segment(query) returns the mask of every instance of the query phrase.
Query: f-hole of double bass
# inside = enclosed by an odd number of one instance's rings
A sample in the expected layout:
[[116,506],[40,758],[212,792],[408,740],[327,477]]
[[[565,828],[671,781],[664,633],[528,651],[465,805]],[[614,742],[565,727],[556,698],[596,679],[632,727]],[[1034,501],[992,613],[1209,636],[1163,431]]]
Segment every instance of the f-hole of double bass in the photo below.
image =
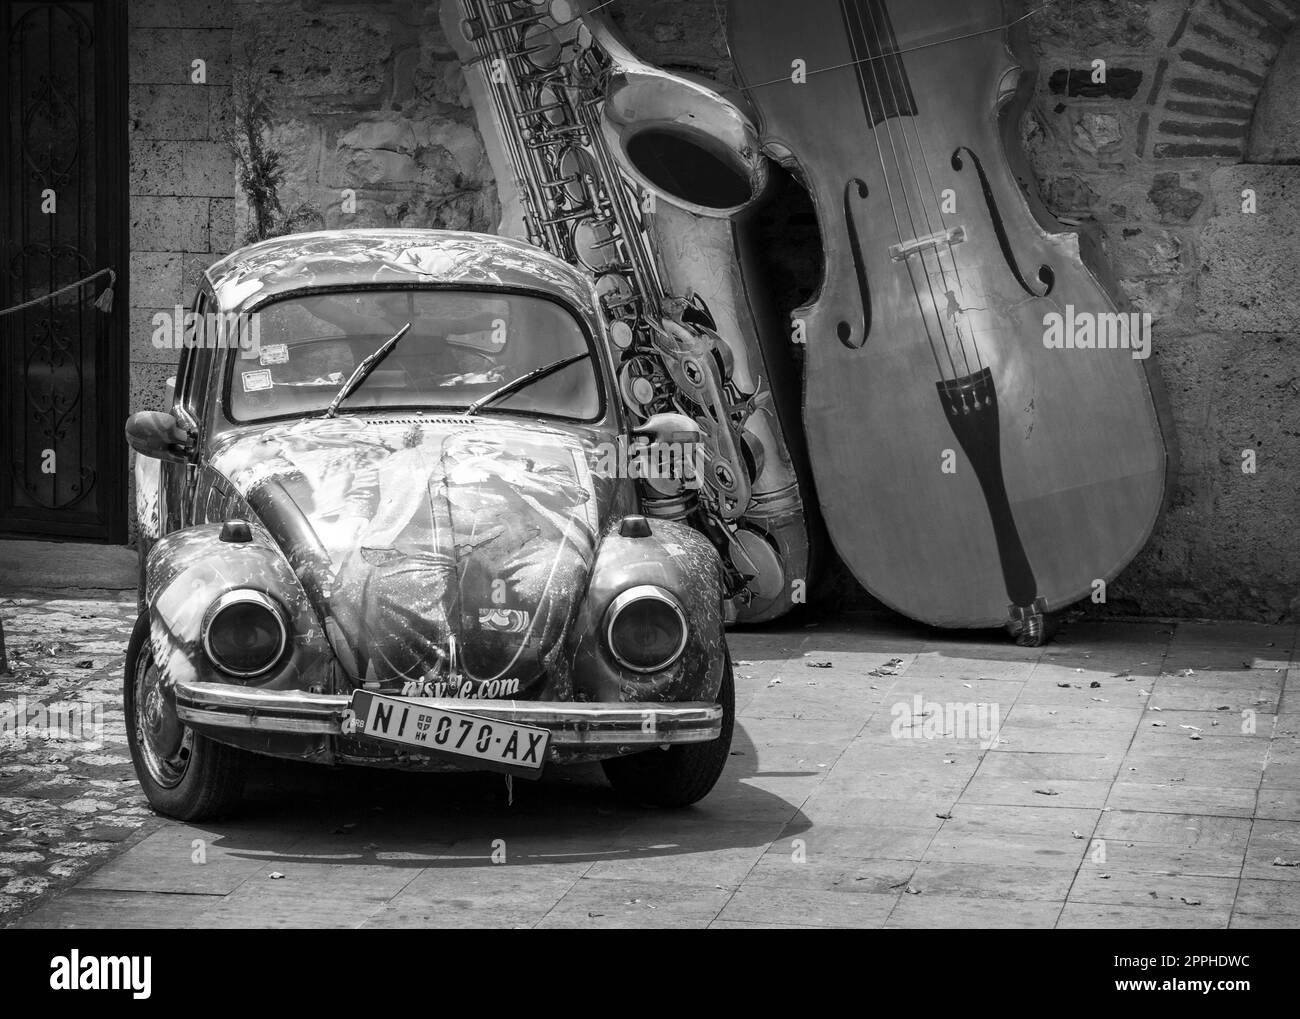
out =
[[862,319],[859,330],[855,333],[852,323],[842,319],[837,326],[837,336],[841,343],[850,349],[859,349],[865,344],[871,321],[871,310],[868,278],[862,246],[855,219],[852,199],[866,200],[869,196],[869,187],[861,178],[852,178],[845,185],[843,199],[843,213],[856,275],[862,310]]

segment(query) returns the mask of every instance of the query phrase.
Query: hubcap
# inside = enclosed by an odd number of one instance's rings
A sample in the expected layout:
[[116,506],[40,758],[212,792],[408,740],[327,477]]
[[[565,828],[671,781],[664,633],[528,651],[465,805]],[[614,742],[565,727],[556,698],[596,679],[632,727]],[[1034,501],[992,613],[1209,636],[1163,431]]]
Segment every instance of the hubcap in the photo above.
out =
[[193,732],[181,722],[160,689],[160,675],[151,655],[146,652],[137,659],[134,684],[134,729],[141,758],[152,780],[162,787],[173,788],[183,779],[189,765],[192,752]]

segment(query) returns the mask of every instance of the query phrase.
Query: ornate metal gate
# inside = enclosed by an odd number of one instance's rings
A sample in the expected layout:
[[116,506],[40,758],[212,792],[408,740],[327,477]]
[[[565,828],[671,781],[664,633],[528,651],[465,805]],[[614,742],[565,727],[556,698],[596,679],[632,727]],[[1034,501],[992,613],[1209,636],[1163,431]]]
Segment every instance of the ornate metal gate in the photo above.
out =
[[0,0],[0,310],[39,297],[108,266],[119,274],[114,310],[107,316],[91,305],[92,288],[0,318],[0,534],[125,541],[125,446],[122,436],[128,356],[125,290],[127,262],[125,5],[118,0],[55,1]]

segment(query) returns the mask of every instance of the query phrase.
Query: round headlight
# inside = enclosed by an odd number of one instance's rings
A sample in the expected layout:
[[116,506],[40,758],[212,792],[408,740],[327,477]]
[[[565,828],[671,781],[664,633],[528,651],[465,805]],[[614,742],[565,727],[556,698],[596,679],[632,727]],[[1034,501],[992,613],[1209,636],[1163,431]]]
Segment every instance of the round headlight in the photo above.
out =
[[219,597],[208,610],[203,627],[203,646],[210,660],[223,671],[242,678],[252,677],[268,671],[280,658],[287,644],[287,631],[282,611],[272,599],[258,591],[240,590],[226,593]]
[[685,648],[687,637],[687,628],[685,616],[677,600],[665,590],[645,584],[625,591],[614,599],[607,612],[606,638],[612,654],[621,665],[638,672],[654,672],[665,668],[675,662]]

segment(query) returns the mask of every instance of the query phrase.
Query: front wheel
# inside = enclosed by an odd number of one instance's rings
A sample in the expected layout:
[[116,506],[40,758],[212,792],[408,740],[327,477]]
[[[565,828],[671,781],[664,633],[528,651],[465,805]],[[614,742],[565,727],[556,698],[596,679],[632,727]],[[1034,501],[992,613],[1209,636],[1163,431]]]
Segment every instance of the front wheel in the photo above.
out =
[[161,687],[161,679],[149,641],[148,612],[139,615],[128,646],[124,676],[124,701],[128,742],[137,777],[151,807],[158,813],[186,821],[206,820],[226,813],[236,806],[242,797],[246,768],[246,756],[241,752],[208,739],[183,724]]
[[708,742],[675,745],[666,750],[654,749],[601,762],[605,775],[617,792],[634,802],[665,807],[681,807],[695,803],[709,793],[721,775],[729,757],[735,717],[734,679],[729,653],[724,660],[724,671],[717,699],[723,709],[722,729],[718,738]]

